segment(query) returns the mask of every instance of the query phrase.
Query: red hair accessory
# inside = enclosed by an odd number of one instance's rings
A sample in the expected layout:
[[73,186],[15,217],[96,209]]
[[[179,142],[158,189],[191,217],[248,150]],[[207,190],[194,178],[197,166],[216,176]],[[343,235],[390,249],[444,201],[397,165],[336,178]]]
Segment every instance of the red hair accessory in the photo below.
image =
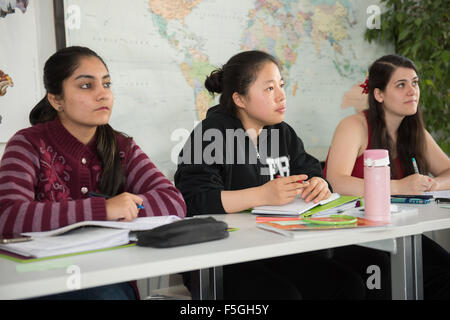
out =
[[362,93],[364,94],[368,94],[369,92],[369,81],[367,77],[364,83],[359,85],[362,89],[363,87]]

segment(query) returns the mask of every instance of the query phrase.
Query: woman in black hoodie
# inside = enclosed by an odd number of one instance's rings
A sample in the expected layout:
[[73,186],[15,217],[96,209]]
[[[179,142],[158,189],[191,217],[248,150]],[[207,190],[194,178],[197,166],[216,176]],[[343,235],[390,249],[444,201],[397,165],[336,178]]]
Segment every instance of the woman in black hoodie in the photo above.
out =
[[[302,142],[293,129],[283,121],[286,108],[286,96],[283,88],[284,84],[278,61],[272,56],[260,51],[246,51],[233,56],[223,67],[212,72],[205,82],[205,87],[212,93],[220,93],[220,104],[210,109],[206,118],[195,128],[180,154],[178,169],[175,175],[175,184],[182,193],[186,202],[189,216],[201,214],[236,213],[259,205],[281,205],[291,202],[297,195],[308,201],[318,202],[331,196],[329,184],[323,179],[319,161],[305,152]],[[360,299],[364,297],[364,283],[354,272],[326,257],[323,251],[300,254],[226,266],[224,270],[224,299]]]

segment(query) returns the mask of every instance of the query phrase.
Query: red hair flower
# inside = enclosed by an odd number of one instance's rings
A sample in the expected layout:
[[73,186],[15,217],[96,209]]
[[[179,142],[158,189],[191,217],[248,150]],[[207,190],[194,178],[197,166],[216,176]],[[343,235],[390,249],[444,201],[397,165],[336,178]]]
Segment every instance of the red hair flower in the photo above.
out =
[[362,89],[363,87],[362,93],[364,94],[368,94],[369,92],[369,81],[367,77],[364,83],[359,85]]

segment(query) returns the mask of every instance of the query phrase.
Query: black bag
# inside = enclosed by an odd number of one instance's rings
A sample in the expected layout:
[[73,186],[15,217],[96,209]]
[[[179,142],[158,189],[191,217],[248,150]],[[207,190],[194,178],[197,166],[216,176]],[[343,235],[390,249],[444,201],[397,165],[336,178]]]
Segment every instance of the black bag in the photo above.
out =
[[179,221],[160,226],[151,230],[138,232],[137,235],[137,245],[141,246],[161,248],[166,248],[204,242],[221,239],[228,237],[229,233],[227,230],[228,226],[225,222],[218,221],[211,217],[205,218],[192,218]]

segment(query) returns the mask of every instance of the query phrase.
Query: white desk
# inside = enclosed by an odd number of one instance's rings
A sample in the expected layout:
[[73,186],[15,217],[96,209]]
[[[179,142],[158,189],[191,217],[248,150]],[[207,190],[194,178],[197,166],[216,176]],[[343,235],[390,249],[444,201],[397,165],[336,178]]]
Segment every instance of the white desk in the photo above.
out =
[[18,299],[35,297],[69,291],[67,284],[72,276],[69,266],[76,265],[80,271],[81,288],[88,288],[102,285],[194,270],[198,270],[199,291],[193,293],[193,298],[221,298],[221,266],[231,264],[279,256],[360,243],[379,244],[393,242],[387,239],[397,239],[397,248],[393,247],[393,276],[399,274],[402,279],[392,284],[397,291],[393,291],[394,298],[421,298],[421,263],[416,269],[412,269],[412,275],[419,274],[419,278],[415,277],[411,280],[411,263],[420,262],[421,252],[420,242],[416,247],[418,237],[422,232],[450,228],[450,210],[440,208],[434,204],[419,206],[419,213],[410,213],[394,217],[392,226],[385,229],[358,229],[327,231],[309,231],[299,238],[293,239],[256,228],[255,217],[249,214],[239,214],[217,215],[216,218],[227,222],[229,226],[239,228],[238,231],[231,232],[229,238],[211,242],[168,249],[161,249],[134,247],[26,264],[17,263],[4,259],[0,259],[0,299]]

